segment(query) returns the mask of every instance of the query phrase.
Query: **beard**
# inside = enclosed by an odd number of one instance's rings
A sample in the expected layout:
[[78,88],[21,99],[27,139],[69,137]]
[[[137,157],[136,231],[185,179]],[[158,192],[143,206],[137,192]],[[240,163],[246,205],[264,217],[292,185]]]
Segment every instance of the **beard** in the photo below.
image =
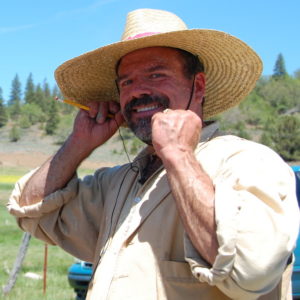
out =
[[160,104],[163,110],[169,107],[169,99],[164,96],[152,96],[146,95],[139,98],[134,99],[127,104],[124,109],[124,116],[131,131],[141,140],[148,145],[152,145],[152,129],[151,122],[152,116],[143,118],[140,118],[133,122],[131,115],[133,107],[140,105],[158,104]]

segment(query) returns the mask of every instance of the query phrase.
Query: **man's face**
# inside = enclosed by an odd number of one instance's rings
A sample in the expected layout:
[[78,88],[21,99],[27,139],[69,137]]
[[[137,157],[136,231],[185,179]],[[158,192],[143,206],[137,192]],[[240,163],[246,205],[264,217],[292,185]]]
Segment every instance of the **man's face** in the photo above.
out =
[[118,70],[118,83],[120,91],[120,103],[122,112],[128,125],[138,138],[146,143],[151,144],[151,119],[154,114],[162,111],[167,108],[176,109],[186,109],[190,98],[193,80],[186,77],[184,73],[184,64],[183,59],[175,49],[160,47],[154,47],[137,50],[126,55],[122,58]]

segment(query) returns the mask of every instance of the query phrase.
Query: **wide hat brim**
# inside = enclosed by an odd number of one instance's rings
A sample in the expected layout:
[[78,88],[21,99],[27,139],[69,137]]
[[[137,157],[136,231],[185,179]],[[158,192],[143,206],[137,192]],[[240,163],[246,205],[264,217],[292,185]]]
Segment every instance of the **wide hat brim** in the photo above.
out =
[[205,102],[203,110],[203,118],[207,119],[220,113],[240,103],[253,89],[262,72],[262,63],[259,57],[247,44],[235,37],[223,32],[209,29],[189,29],[164,33],[118,42],[102,47],[69,60],[58,67],[55,72],[55,78],[64,97],[82,104],[86,104],[92,101],[119,101],[119,97],[115,82],[116,76],[115,67],[120,58],[129,53],[138,49],[157,46],[179,48],[199,56],[205,68],[206,83]]

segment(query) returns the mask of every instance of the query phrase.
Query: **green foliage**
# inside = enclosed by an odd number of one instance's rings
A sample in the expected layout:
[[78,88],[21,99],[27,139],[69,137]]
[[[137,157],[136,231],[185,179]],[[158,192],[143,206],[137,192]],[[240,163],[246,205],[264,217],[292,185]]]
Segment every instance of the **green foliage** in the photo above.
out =
[[29,127],[39,122],[43,122],[46,120],[46,116],[45,115],[42,111],[39,105],[34,103],[26,103],[28,104],[24,104],[21,109],[21,121],[22,119],[22,118],[27,119],[29,123]]
[[46,101],[47,103],[47,99],[42,88],[40,84],[37,84],[35,92],[36,101],[37,104],[45,114],[46,113],[49,111]]
[[300,80],[300,69],[299,69],[295,71],[294,74],[294,78]]
[[265,101],[263,97],[262,97],[254,90],[240,105],[240,109],[244,116],[243,121],[248,124],[254,126],[264,126],[264,125],[269,118],[274,114],[274,109],[269,103]]
[[300,150],[299,140],[300,134],[297,125],[299,128],[300,108],[300,80],[287,76],[276,81],[273,77],[262,77],[257,83],[256,87],[248,97],[237,107],[232,109],[218,117],[222,130],[227,133],[233,134],[253,140],[258,141],[273,148],[280,155],[286,160],[300,160],[298,148]]
[[10,143],[11,142],[17,142],[20,138],[20,131],[19,127],[16,126],[18,125],[13,125],[13,126],[10,131],[9,134]]
[[275,109],[277,113],[281,114],[285,112],[290,108],[294,107],[299,104],[300,94],[300,83],[297,79],[289,78],[283,79],[279,81],[271,78],[260,90],[260,94],[264,101],[270,105]]
[[55,102],[53,101],[52,101],[49,106],[49,110],[45,128],[45,131],[47,135],[54,135],[55,132],[58,126],[59,121],[60,119],[58,113],[58,108]]
[[[0,294],[0,299],[10,300],[14,300],[18,299],[23,300],[58,300],[75,299],[75,294],[68,282],[67,274],[69,266],[74,262],[74,258],[56,246],[48,246],[48,250],[47,287],[46,294],[43,294],[43,280],[33,280],[24,276],[28,272],[33,272],[39,275],[43,276],[44,256],[44,252],[45,246],[43,242],[36,239],[32,238],[30,242],[26,256],[14,287],[8,295],[4,296],[1,289]],[[9,277],[9,272],[13,267],[21,244],[22,232],[18,227],[17,223],[14,217],[7,212],[6,203],[11,192],[12,184],[10,190],[3,189],[0,183],[0,251],[1,255],[0,284],[1,288],[7,284]],[[14,170],[7,168],[0,167],[0,178],[2,173],[6,174],[13,171],[23,174],[30,170]]]
[[8,121],[8,117],[6,109],[4,105],[4,101],[2,95],[2,90],[0,87],[0,128],[6,125],[7,121]]
[[43,83],[43,91],[46,99],[47,98],[51,98],[51,93],[49,85],[46,80],[46,78]]
[[37,100],[35,92],[35,87],[33,82],[32,73],[30,73],[28,77],[25,89],[25,98],[24,96],[25,103],[29,104],[32,103],[37,103]]
[[261,142],[272,148],[283,157],[286,161],[300,160],[300,120],[298,117],[285,115],[286,116],[281,116],[275,123],[274,121],[266,127],[266,130],[261,138]]
[[276,80],[282,79],[286,78],[288,74],[287,74],[285,66],[285,62],[282,54],[280,53],[278,56],[276,61],[275,64],[272,77]]
[[18,121],[19,125],[22,129],[25,129],[30,128],[31,124],[29,120],[28,115],[21,115],[21,116]]
[[15,117],[17,117],[21,112],[21,83],[19,79],[18,74],[16,74],[12,82],[11,93],[9,101],[9,105],[11,108],[11,114]]
[[68,114],[66,114],[62,115],[61,120],[60,118],[59,126],[56,131],[56,142],[58,145],[62,145],[65,141],[71,132],[72,131],[74,119],[76,115],[76,112]]

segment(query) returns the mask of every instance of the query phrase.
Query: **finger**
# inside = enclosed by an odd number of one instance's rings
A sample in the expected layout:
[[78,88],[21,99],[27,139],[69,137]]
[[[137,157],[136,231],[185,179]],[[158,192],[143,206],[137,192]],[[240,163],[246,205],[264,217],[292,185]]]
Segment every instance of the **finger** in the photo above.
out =
[[109,112],[112,112],[110,113],[115,114],[120,111],[120,104],[115,101],[110,101],[109,103],[108,101],[109,108]]
[[90,117],[93,118],[95,118],[97,115],[99,108],[99,102],[93,101],[95,102],[90,102],[88,105],[88,106],[90,109],[88,112]]
[[102,124],[106,121],[107,116],[108,112],[108,103],[106,102],[100,102],[98,112],[96,118],[97,123]]

